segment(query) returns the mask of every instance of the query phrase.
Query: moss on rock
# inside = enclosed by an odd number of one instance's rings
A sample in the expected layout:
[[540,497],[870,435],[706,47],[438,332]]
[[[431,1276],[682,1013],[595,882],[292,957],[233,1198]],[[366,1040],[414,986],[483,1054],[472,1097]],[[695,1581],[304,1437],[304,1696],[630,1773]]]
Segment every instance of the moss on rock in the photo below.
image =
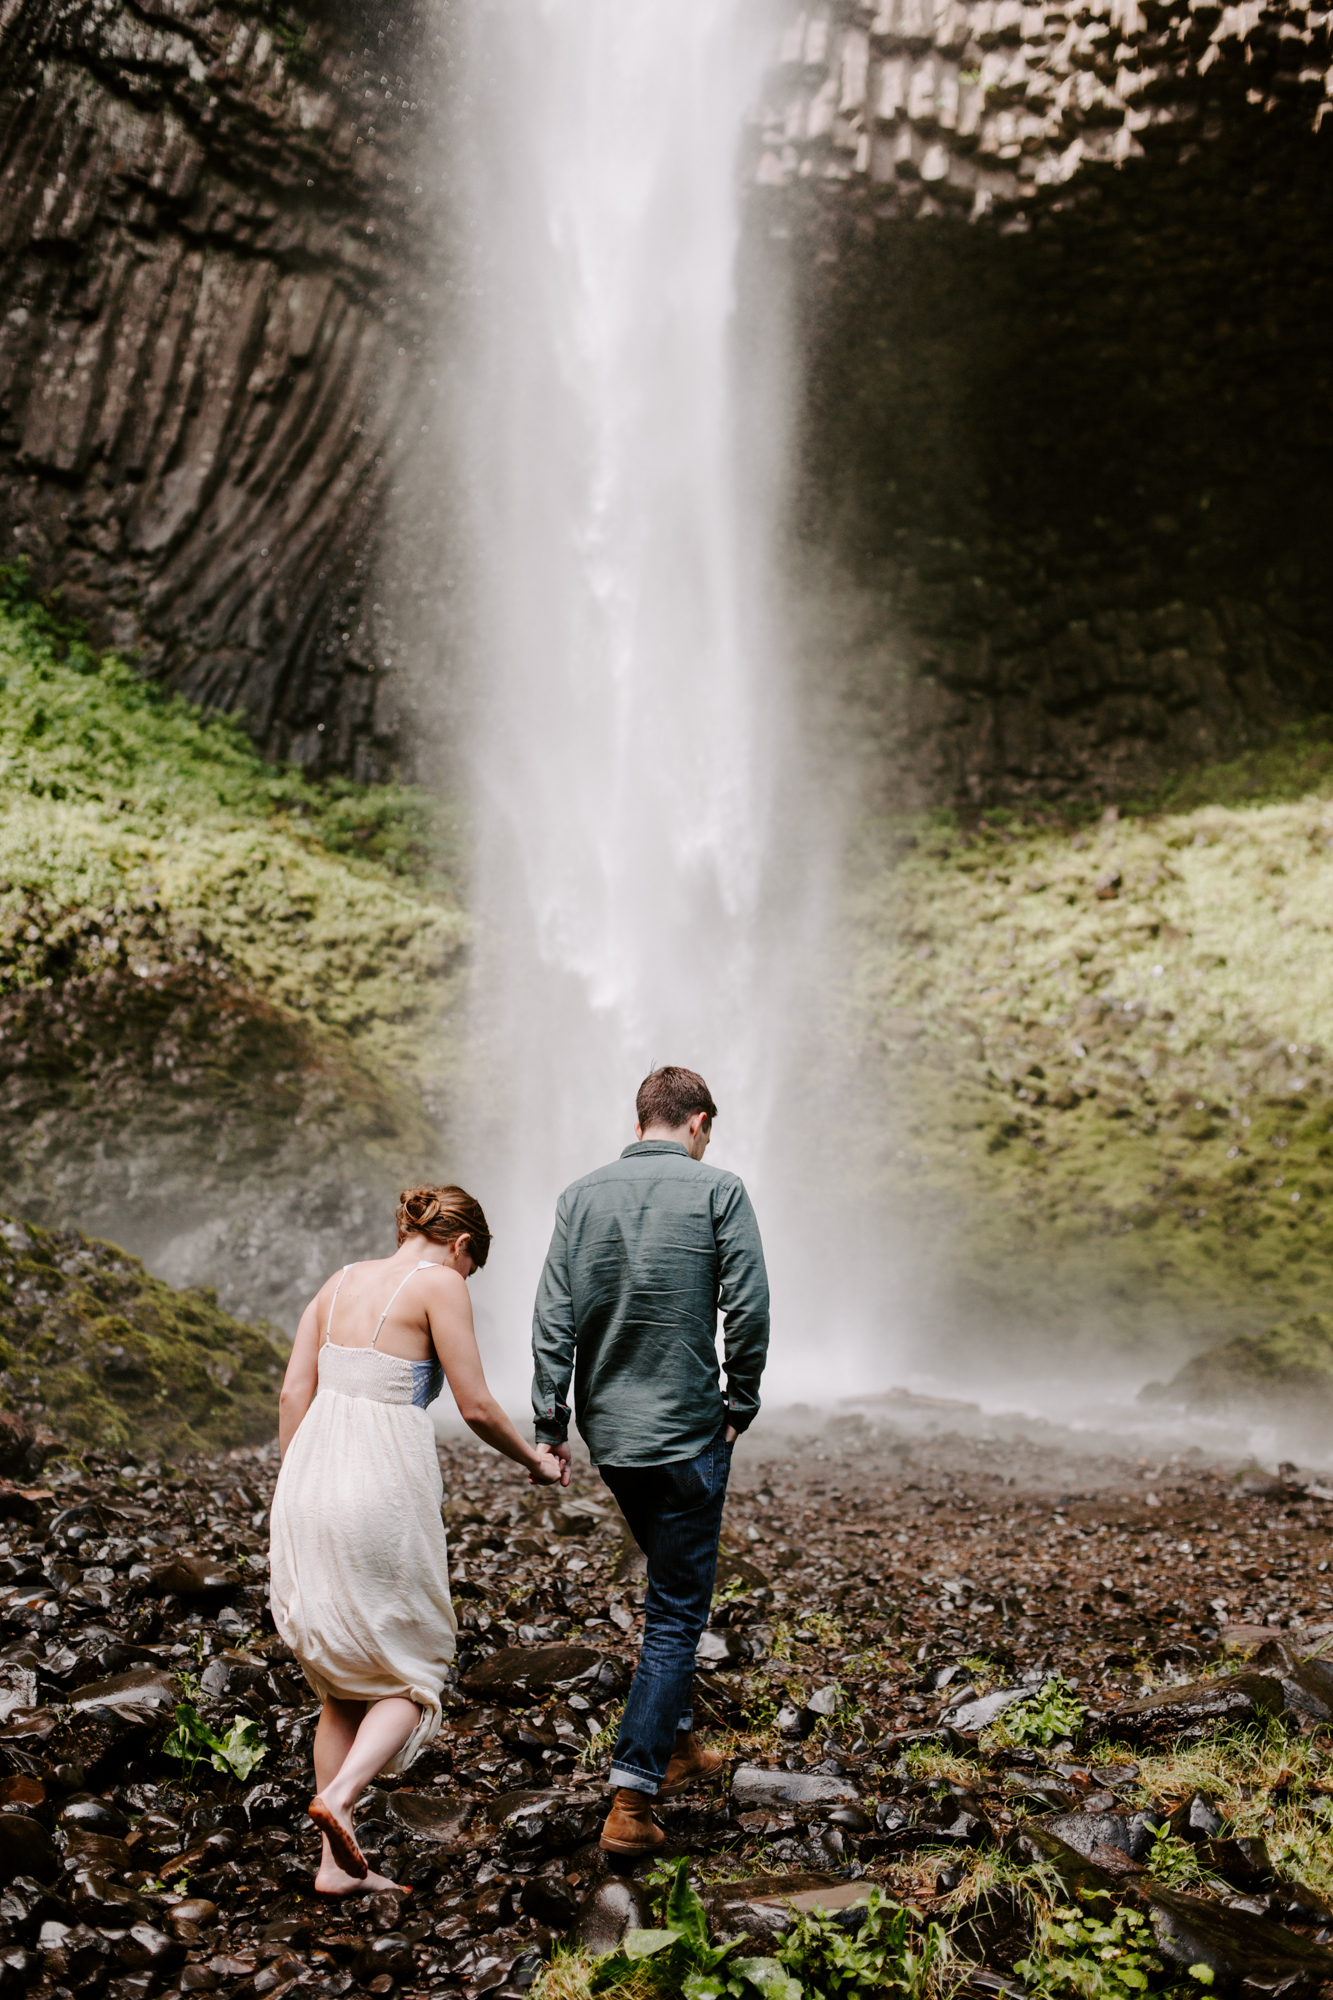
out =
[[1315,1398],[1325,1419],[1333,1399],[1333,1314],[1315,1313],[1276,1325],[1256,1336],[1240,1336],[1196,1355],[1166,1385],[1151,1383],[1142,1393],[1142,1400],[1203,1408],[1242,1404],[1252,1407],[1257,1399],[1286,1405]]
[[0,1217],[0,1402],[32,1422],[45,1422],[69,1445],[106,1450],[155,1446],[173,1451],[214,1450],[270,1438],[276,1429],[276,1399],[286,1357],[271,1328],[244,1323],[221,1310],[211,1289],[177,1291],[149,1275],[139,1261],[113,1245],[86,1238],[73,1229],[54,1234],[13,1218]]
[[845,1037],[858,1049],[857,1087],[885,1108],[873,1146],[862,1146],[857,1164],[883,1207],[911,1219],[911,1239],[951,1272],[951,1310],[1043,1336],[1080,1327],[1123,1348],[1253,1333],[1275,1317],[1333,1311],[1333,988],[1327,973],[1333,862],[1333,753],[1324,729],[1313,727],[1220,771],[1194,773],[1158,797],[1102,814],[1069,810],[881,823],[864,831],[844,953],[852,972]]

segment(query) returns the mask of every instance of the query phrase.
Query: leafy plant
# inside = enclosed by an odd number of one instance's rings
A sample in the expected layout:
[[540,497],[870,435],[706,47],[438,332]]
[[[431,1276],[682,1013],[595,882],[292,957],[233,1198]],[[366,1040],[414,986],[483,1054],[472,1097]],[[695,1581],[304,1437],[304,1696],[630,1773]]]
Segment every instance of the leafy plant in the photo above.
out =
[[224,1737],[220,1737],[203,1721],[194,1703],[199,1689],[192,1675],[182,1677],[187,1698],[175,1707],[176,1726],[163,1743],[164,1753],[182,1761],[184,1779],[190,1780],[198,1763],[207,1756],[214,1769],[242,1781],[248,1778],[267,1753],[267,1747],[261,1739],[257,1722],[253,1718],[235,1719]]
[[1195,1849],[1187,1842],[1167,1830],[1165,1826],[1155,1833],[1145,1864],[1150,1875],[1169,1886],[1182,1886],[1202,1879]]
[[764,2000],[804,2000],[802,1987],[776,1959],[735,1957],[744,1939],[735,1938],[720,1946],[712,1945],[702,1902],[688,1880],[688,1860],[682,1856],[668,1880],[660,1928],[628,1930],[619,1949],[602,1960],[589,1980],[594,1995],[620,1983],[648,1963],[689,2000],[751,2000],[756,1992]]
[[1074,1737],[1081,1725],[1086,1711],[1063,1676],[1057,1673],[1046,1680],[1038,1692],[1016,1703],[1005,1711],[998,1727],[1010,1742],[1046,1747],[1059,1740]]
[[806,1994],[813,1992],[832,2000],[856,2000],[865,1995],[898,1995],[903,2000],[916,2000],[927,1992],[934,1969],[949,1953],[948,1937],[940,1925],[929,1924],[919,1945],[913,1946],[908,1909],[886,1900],[878,1888],[871,1888],[860,1929],[850,1932],[834,1915],[818,1911],[801,1914],[778,1946],[778,1959]]
[[1107,1923],[1067,1907],[1053,1909],[1030,1956],[1015,1963],[1014,1972],[1040,2000],[1134,2000],[1148,1989],[1154,1975],[1162,1973],[1162,1962],[1149,1947],[1152,1935],[1148,1920],[1137,1911],[1121,1906]]

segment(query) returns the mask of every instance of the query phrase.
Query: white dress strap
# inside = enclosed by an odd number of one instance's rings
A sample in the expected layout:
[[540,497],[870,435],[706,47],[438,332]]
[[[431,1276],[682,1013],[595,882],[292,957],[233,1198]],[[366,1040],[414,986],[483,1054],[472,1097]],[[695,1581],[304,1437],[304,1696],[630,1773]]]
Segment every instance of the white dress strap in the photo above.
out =
[[372,1349],[376,1348],[379,1334],[395,1300],[412,1275],[429,1265],[432,1260],[422,1259],[413,1270],[408,1272],[395,1289],[380,1316],[370,1345]]
[[335,1285],[335,1290],[330,1305],[330,1310],[326,1326],[323,1344],[330,1344],[333,1315],[342,1281],[347,1271],[354,1267],[353,1262],[343,1266]]

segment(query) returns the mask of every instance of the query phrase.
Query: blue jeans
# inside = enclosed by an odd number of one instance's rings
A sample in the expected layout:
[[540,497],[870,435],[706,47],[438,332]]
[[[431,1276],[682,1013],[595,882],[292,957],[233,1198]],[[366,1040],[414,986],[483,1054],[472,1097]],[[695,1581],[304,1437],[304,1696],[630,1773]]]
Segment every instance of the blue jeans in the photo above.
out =
[[720,1433],[696,1458],[654,1466],[598,1467],[647,1560],[649,1578],[641,1655],[621,1722],[610,1773],[611,1785],[653,1794],[658,1790],[678,1732],[692,1727],[691,1702],[696,1648],[709,1614],[715,1578],[721,1520],[733,1450]]

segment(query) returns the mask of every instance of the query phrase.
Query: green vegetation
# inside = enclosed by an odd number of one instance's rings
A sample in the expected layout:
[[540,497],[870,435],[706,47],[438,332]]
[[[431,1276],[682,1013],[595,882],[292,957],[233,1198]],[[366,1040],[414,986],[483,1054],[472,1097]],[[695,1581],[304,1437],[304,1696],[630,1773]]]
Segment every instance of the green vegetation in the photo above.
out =
[[206,1757],[217,1772],[244,1782],[268,1753],[254,1718],[235,1719],[223,1737],[219,1737],[201,1718],[195,1705],[201,1691],[193,1676],[182,1674],[180,1678],[186,1698],[175,1709],[176,1727],[167,1737],[162,1746],[165,1754],[181,1760],[183,1777],[188,1784],[199,1762]]
[[1069,1327],[1085,1317],[1145,1345],[1174,1330],[1198,1342],[1333,1308],[1333,1068],[1333,986],[1327,975],[1329,886],[1333,881],[1333,742],[1319,729],[1296,732],[1244,762],[1177,779],[1158,796],[1096,819],[1075,813],[988,814],[966,827],[948,815],[866,829],[848,919],[847,960],[854,968],[848,1032],[889,1103],[889,1138],[855,1164],[874,1191],[911,1217],[921,1239],[947,1242],[961,1284],[1014,1326]]
[[1150,1948],[1153,1933],[1147,1919],[1140,1912],[1121,1906],[1105,1921],[1058,1906],[1040,1926],[1032,1955],[1016,1963],[1015,1971],[1033,1994],[1047,2000],[1135,2000],[1163,1970],[1162,1962]]
[[1055,1742],[1076,1737],[1083,1721],[1085,1710],[1062,1675],[1057,1674],[1046,1680],[1038,1691],[1007,1708],[989,1733],[998,1742],[1048,1747]]
[[421,1068],[421,1036],[438,1011],[441,984],[454,969],[466,931],[451,872],[437,858],[457,855],[458,833],[444,809],[424,794],[399,787],[364,788],[336,780],[322,787],[266,764],[234,721],[200,713],[152,685],[112,654],[98,653],[22,592],[22,579],[0,571],[0,774],[7,800],[0,831],[0,993],[63,986],[81,980],[154,982],[176,966],[241,985],[266,1003],[352,1039],[361,1054],[410,1073]]
[[4,1406],[34,1416],[43,1411],[65,1444],[106,1449],[153,1445],[173,1451],[226,1448],[272,1435],[276,1395],[286,1357],[267,1329],[246,1325],[220,1310],[211,1291],[176,1291],[148,1275],[136,1258],[70,1231],[58,1235],[0,1216],[0,1393]]
[[948,1960],[948,1941],[942,1928],[932,1923],[913,1932],[914,1913],[887,1899],[879,1888],[871,1886],[861,1924],[852,1932],[834,1914],[818,1911],[798,1914],[771,1957],[743,1955],[744,1936],[712,1943],[703,1904],[689,1880],[685,1857],[648,1879],[661,1895],[660,1927],[628,1932],[617,1950],[597,1960],[580,1951],[556,1952],[533,1988],[537,2000],[589,2000],[602,1993],[620,2000],[871,2000],[924,2000],[940,1988],[940,1975]]
[[1160,1392],[1152,1385],[1153,1392],[1167,1399],[1201,1407],[1245,1400],[1252,1406],[1256,1397],[1278,1402],[1315,1397],[1322,1404],[1333,1392],[1333,1314],[1309,1314],[1252,1337],[1239,1336],[1198,1356],[1184,1366]]

